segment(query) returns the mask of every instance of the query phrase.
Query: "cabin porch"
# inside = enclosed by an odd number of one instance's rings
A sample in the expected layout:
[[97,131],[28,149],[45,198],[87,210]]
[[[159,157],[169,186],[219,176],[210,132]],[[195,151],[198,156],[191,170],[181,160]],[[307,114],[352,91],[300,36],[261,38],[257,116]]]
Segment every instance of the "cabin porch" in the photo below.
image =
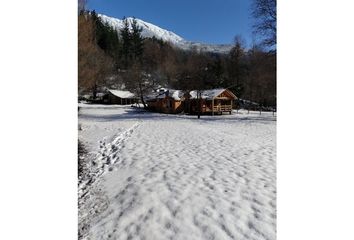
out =
[[[231,115],[232,109],[232,100],[228,99],[215,99],[209,100],[205,99],[201,99],[200,102],[200,112],[203,113],[211,113],[212,115],[217,114],[221,114],[224,112],[229,112]],[[199,100],[197,99],[193,99],[190,103],[190,107],[191,113],[196,113],[199,111],[198,104]]]

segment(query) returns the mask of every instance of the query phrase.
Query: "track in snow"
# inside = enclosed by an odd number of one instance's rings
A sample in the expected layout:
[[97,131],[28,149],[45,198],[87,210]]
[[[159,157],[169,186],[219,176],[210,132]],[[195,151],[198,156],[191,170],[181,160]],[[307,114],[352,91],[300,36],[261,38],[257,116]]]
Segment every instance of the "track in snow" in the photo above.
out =
[[93,218],[108,207],[108,201],[104,194],[103,195],[100,189],[93,187],[98,179],[104,174],[113,170],[115,165],[119,162],[119,152],[124,147],[124,143],[132,134],[139,125],[139,123],[135,123],[134,125],[125,131],[117,135],[112,142],[107,144],[103,141],[100,141],[100,150],[92,161],[87,164],[90,165],[84,169],[90,170],[85,173],[83,179],[79,179],[78,194],[79,216],[79,238],[81,239],[86,233],[90,226],[90,223]]
[[[119,162],[115,161],[114,170],[105,174],[97,187],[105,198],[105,208],[92,220],[87,239],[275,239],[276,223],[275,122],[252,122],[244,121],[234,122],[202,121],[174,118],[170,118],[163,120],[147,120],[134,130],[134,134],[124,143],[125,147],[120,149]],[[103,151],[108,156],[113,156],[115,148],[114,143]],[[107,162],[108,158],[103,157],[101,162]]]

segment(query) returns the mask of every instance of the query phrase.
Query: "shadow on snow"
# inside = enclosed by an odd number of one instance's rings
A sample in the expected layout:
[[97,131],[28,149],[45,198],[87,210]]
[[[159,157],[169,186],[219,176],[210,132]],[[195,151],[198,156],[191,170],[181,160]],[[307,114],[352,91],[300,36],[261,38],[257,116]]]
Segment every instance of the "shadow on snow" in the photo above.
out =
[[[129,120],[156,120],[156,119],[164,121],[175,120],[187,120],[205,122],[217,121],[228,122],[241,122],[245,121],[250,122],[272,122],[276,121],[276,116],[268,115],[259,115],[257,116],[253,113],[249,114],[245,113],[234,113],[231,115],[226,114],[224,115],[217,115],[213,116],[207,115],[201,115],[201,119],[197,119],[197,115],[175,114],[168,114],[152,112],[143,109],[133,108],[124,108],[124,113],[116,113],[101,115],[92,114],[88,113],[79,113],[79,117],[85,119],[89,120],[104,121]],[[110,110],[114,110],[114,108],[109,108]],[[99,107],[96,109],[104,109]]]

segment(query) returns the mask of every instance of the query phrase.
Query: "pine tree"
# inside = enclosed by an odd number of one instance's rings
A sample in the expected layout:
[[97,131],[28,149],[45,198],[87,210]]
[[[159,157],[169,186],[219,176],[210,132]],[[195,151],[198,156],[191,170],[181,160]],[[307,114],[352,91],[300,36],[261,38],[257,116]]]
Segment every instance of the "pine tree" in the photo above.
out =
[[237,95],[235,96],[241,97],[243,93],[244,89],[245,71],[246,67],[244,61],[245,51],[243,45],[244,45],[242,40],[240,36],[236,36],[235,39],[235,44],[233,48],[231,50],[229,54],[229,76],[230,80],[229,84],[230,84],[229,88]]
[[128,20],[124,16],[123,21],[123,27],[120,31],[120,34],[122,41],[121,55],[123,59],[123,64],[126,70],[128,68],[130,61],[131,43],[131,37]]
[[133,19],[132,24],[132,31],[131,35],[132,45],[132,54],[134,61],[136,61],[141,62],[143,51],[143,47],[144,43],[143,42],[144,40],[141,34],[142,30],[142,28],[138,26],[137,21],[134,17]]

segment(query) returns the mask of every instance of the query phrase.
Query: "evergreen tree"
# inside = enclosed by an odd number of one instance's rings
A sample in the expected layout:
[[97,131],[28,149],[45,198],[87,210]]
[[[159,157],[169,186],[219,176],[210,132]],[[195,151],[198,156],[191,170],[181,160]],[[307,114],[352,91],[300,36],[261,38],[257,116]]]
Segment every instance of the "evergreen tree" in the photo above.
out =
[[138,94],[145,108],[144,96],[146,92],[151,86],[151,79],[145,76],[151,75],[145,72],[143,66],[142,62],[144,39],[141,35],[142,29],[143,28],[139,27],[135,18],[132,20],[131,29],[129,25],[128,19],[124,17],[123,22],[123,27],[120,32],[121,37],[122,41],[122,46],[121,53],[123,60],[123,64],[127,72],[125,79],[126,86],[129,90]]
[[118,51],[120,43],[119,40],[118,36],[118,32],[111,26],[107,23],[102,21],[100,17],[98,17],[95,11],[91,11],[91,17],[95,25],[95,37],[97,45],[109,55],[114,58],[118,55]]
[[208,79],[208,84],[209,84],[211,88],[217,88],[222,86],[223,87],[227,87],[227,83],[225,83],[224,70],[223,61],[222,63],[221,57],[217,57],[217,58],[210,63],[209,63],[207,67]]
[[244,59],[245,55],[245,51],[243,45],[243,41],[242,41],[240,36],[236,36],[235,39],[235,44],[233,48],[231,50],[229,54],[229,60],[228,64],[229,72],[229,85],[228,87],[239,97],[241,97],[243,93],[244,89],[246,71],[246,67]]
[[141,62],[143,51],[143,47],[144,43],[143,42],[144,40],[141,34],[142,30],[142,28],[138,26],[137,22],[135,18],[133,18],[132,25],[131,39],[132,43],[132,54],[134,61],[138,61]]
[[123,21],[123,27],[120,31],[120,34],[122,41],[121,55],[123,59],[123,66],[127,69],[129,65],[130,61],[131,42],[131,37],[128,20],[124,16]]

